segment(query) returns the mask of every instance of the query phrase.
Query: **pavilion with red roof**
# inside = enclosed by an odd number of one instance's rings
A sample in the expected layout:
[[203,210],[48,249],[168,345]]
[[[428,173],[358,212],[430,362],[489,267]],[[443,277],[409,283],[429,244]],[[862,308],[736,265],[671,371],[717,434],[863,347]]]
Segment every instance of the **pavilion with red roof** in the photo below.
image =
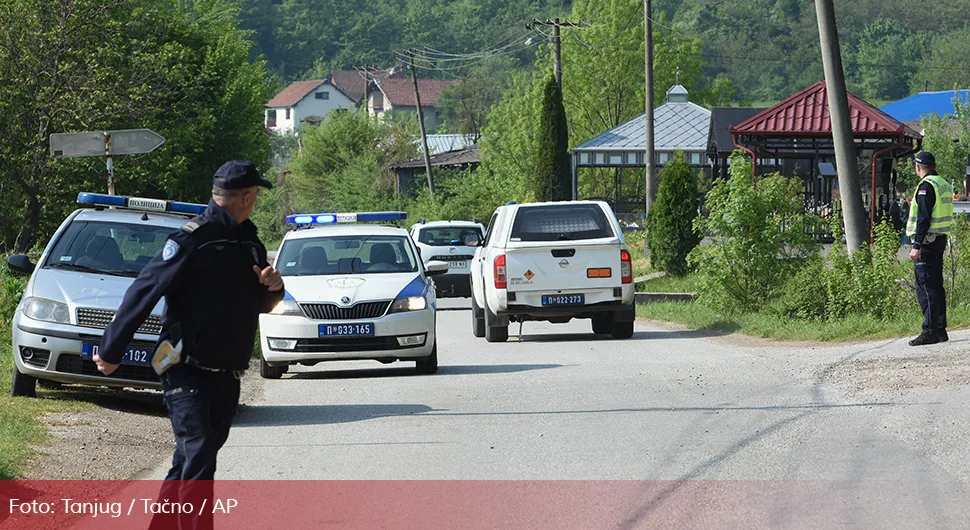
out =
[[[729,129],[736,146],[748,152],[755,165],[754,171],[758,173],[757,161],[766,159],[783,160],[809,160],[813,175],[801,175],[805,180],[806,203],[818,204],[831,202],[834,173],[818,169],[820,164],[834,164],[835,157],[826,85],[824,79],[739,124]],[[921,147],[922,137],[920,132],[898,121],[855,95],[848,93],[852,131],[861,170],[871,170],[871,183],[863,179],[863,193],[870,199],[883,193],[891,200],[896,196],[893,160],[914,154]],[[877,173],[882,178],[877,183]]]

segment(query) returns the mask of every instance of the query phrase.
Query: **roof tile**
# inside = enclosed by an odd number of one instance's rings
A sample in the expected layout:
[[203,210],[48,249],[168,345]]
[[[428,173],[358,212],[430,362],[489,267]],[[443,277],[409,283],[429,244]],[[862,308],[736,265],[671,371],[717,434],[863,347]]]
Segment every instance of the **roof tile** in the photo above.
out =
[[268,102],[265,106],[274,108],[283,107],[289,107],[294,105],[301,100],[312,91],[325,82],[324,80],[311,80],[309,81],[300,81],[292,83]]

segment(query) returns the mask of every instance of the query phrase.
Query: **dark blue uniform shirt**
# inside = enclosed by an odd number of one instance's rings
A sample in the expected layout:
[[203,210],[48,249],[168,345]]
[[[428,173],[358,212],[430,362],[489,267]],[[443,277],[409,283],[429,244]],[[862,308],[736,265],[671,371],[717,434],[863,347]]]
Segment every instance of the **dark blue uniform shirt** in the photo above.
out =
[[98,355],[108,363],[119,364],[137,329],[162,297],[167,299],[162,321],[162,338],[181,338],[183,363],[189,356],[194,363],[207,368],[229,370],[247,369],[253,349],[259,313],[270,311],[284,296],[284,290],[271,292],[261,284],[252,266],[257,265],[262,269],[268,266],[266,250],[258,238],[256,226],[248,220],[240,224],[224,209],[211,200],[206,211],[172,234],[162,250],[145,267],[127,291],[115,319],[105,330]]
[[[924,242],[924,239],[928,232],[931,222],[933,208],[936,202],[935,188],[930,182],[923,180],[918,187],[916,195],[916,200],[918,207],[916,229],[912,245],[913,249],[919,249]],[[936,174],[934,171],[929,174]]]

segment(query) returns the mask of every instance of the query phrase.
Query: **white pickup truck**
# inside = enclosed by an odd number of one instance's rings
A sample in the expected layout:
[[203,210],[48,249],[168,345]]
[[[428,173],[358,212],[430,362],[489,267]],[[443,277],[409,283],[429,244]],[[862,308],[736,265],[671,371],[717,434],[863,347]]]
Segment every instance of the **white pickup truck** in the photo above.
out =
[[574,318],[591,318],[593,333],[610,334],[615,338],[630,338],[633,334],[635,315],[633,278],[631,257],[616,216],[606,203],[597,201],[566,202],[525,204],[508,204],[497,209],[490,220],[484,242],[479,242],[471,235],[467,243],[477,247],[470,270],[472,291],[472,325],[474,335],[490,342],[507,341],[509,323],[536,320],[564,323]]

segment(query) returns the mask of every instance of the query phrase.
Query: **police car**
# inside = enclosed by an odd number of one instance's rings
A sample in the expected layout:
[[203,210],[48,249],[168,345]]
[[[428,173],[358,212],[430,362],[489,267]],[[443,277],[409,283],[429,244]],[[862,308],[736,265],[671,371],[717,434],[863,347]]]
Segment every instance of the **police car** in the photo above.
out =
[[431,374],[437,371],[437,353],[435,335],[435,293],[429,277],[447,272],[448,264],[440,262],[422,263],[407,230],[394,226],[362,224],[368,222],[392,222],[407,219],[405,212],[374,212],[367,213],[291,215],[286,222],[298,228],[287,233],[278,251],[275,266],[285,280],[285,297],[272,312],[260,316],[261,355],[260,372],[263,378],[279,379],[291,364],[312,366],[322,361],[343,360],[375,360],[388,364],[398,360],[415,361],[418,373]]
[[471,293],[469,278],[469,266],[473,258],[474,249],[466,246],[465,239],[470,235],[477,235],[479,239],[484,239],[485,227],[476,220],[470,221],[440,221],[426,222],[422,219],[411,228],[411,235],[425,264],[434,261],[441,261],[448,264],[448,272],[434,279],[437,295],[443,297],[447,296],[468,297]]
[[12,322],[14,366],[12,396],[34,396],[38,379],[53,386],[73,383],[134,388],[160,388],[160,383],[150,363],[151,355],[161,329],[162,301],[155,307],[151,315],[138,330],[131,345],[127,348],[121,366],[110,376],[101,375],[92,359],[98,348],[104,328],[112,321],[127,289],[137,275],[162,247],[170,234],[181,227],[187,219],[204,212],[205,205],[151,199],[86,193],[79,193],[78,202],[86,206],[69,215],[52,237],[36,265],[25,255],[12,255],[7,262],[15,272],[31,275]]

